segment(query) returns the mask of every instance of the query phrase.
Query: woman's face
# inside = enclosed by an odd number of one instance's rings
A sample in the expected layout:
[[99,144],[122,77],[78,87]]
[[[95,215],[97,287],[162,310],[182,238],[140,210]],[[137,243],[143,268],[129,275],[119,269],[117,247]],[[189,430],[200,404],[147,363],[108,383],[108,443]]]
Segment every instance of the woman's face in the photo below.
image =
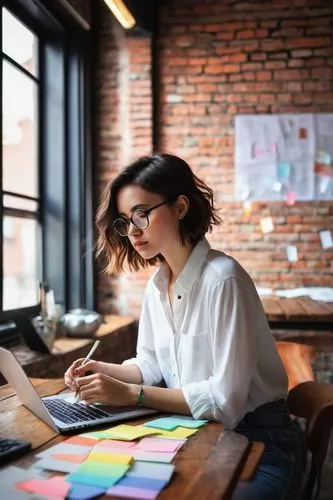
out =
[[[180,245],[179,230],[179,210],[176,203],[162,205],[148,214],[149,224],[147,228],[143,230],[138,229],[131,223],[129,227],[128,237],[131,243],[138,253],[146,260],[161,254],[166,258],[170,251],[175,248],[175,245]],[[129,185],[124,187],[119,191],[117,199],[117,205],[119,216],[124,216],[129,219],[135,210],[147,210],[166,200],[162,195],[149,192],[135,185]]]

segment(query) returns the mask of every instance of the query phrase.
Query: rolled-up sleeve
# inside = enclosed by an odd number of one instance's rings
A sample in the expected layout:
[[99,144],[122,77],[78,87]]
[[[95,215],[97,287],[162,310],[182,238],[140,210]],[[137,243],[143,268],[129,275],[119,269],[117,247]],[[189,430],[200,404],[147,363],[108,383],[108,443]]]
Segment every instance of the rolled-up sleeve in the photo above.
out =
[[156,355],[153,328],[149,311],[149,291],[146,289],[144,296],[143,301],[139,324],[137,346],[137,352],[136,357],[124,361],[122,364],[135,364],[140,370],[144,385],[156,385],[160,383],[163,378],[161,373]]
[[238,277],[231,276],[218,283],[213,289],[210,302],[209,321],[210,335],[213,363],[214,367],[212,376],[207,380],[190,383],[182,387],[184,396],[194,418],[206,418],[222,422],[228,428],[234,428],[244,415],[251,382],[256,365],[257,345],[257,338],[256,331],[258,320],[258,304],[254,288],[252,284]]

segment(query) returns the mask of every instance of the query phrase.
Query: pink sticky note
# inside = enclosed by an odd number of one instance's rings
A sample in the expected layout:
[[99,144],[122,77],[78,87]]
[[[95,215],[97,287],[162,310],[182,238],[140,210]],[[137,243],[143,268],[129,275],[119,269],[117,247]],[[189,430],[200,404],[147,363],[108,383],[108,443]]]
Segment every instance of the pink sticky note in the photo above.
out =
[[101,441],[98,443],[98,446],[114,448],[120,448],[125,449],[133,447],[137,443],[129,441],[114,440],[110,439],[106,439]]
[[50,497],[58,499],[63,498],[68,494],[70,487],[70,483],[66,482],[63,477],[59,476],[55,476],[50,479],[42,480],[38,480],[34,479],[16,484],[16,487],[24,491],[35,493],[44,494]]
[[185,440],[171,440],[160,438],[144,438],[137,443],[136,448],[146,451],[157,452],[167,452],[171,453],[176,451],[184,444]]
[[292,192],[288,192],[287,195],[286,204],[289,205],[294,205],[296,200],[296,193],[291,191]]

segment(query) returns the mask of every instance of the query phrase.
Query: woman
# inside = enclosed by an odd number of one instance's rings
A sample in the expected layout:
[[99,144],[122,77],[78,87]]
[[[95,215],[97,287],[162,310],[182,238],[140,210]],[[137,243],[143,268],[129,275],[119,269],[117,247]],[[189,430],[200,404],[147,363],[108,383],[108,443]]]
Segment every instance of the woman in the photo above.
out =
[[[139,328],[136,358],[125,361],[122,365],[92,361],[79,368],[82,359],[77,360],[65,374],[65,382],[73,391],[78,388],[81,399],[90,404],[98,401],[114,405],[141,405],[172,413],[186,414],[221,422],[227,427],[258,441],[266,442],[266,451],[255,479],[238,487],[234,497],[244,499],[269,499],[295,498],[303,470],[303,443],[301,433],[296,423],[291,420],[286,408],[287,377],[276,349],[261,303],[252,280],[239,263],[222,252],[211,249],[204,235],[214,226],[221,222],[213,203],[213,192],[207,185],[195,176],[186,162],[174,155],[158,154],[151,157],[144,157],[125,168],[106,188],[97,214],[98,242],[98,253],[105,256],[107,273],[119,273],[126,263],[133,270],[152,265],[160,265],[148,282],[144,295]],[[166,387],[160,387],[162,381]]]

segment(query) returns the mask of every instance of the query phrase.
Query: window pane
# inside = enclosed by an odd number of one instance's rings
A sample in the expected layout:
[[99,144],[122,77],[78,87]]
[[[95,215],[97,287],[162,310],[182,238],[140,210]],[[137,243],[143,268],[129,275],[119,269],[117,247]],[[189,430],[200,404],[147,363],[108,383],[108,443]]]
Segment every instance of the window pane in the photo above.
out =
[[36,305],[38,302],[37,283],[38,275],[37,251],[38,247],[38,223],[34,220],[5,216],[3,220],[3,245],[4,249],[3,258],[4,273],[3,284],[3,309],[7,310]]
[[2,35],[3,52],[5,53],[14,60],[34,75],[37,76],[38,66],[38,38],[23,24],[6,9],[3,7],[2,14],[2,24],[3,28]]
[[3,198],[3,204],[5,208],[14,208],[26,210],[33,212],[37,212],[38,208],[38,202],[33,200],[25,199],[13,196],[8,195],[4,195]]
[[37,86],[34,81],[11,65],[4,61],[3,64],[3,144],[3,189],[9,191],[31,196],[37,197],[38,183],[37,154]]

